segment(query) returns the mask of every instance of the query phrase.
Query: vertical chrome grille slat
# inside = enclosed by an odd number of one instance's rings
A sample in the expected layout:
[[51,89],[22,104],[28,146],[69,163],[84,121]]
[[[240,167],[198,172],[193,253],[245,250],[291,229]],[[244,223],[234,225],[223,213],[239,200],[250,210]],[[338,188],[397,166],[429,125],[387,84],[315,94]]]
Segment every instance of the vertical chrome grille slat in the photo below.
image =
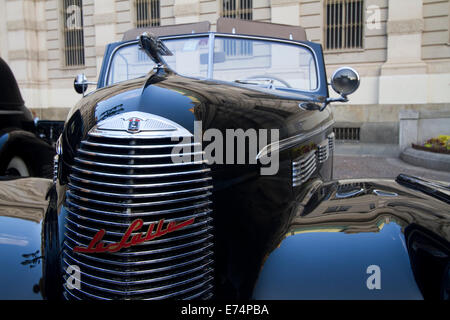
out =
[[[64,285],[65,298],[78,299],[157,299],[166,298],[189,299],[193,298],[206,299],[212,296],[213,235],[210,201],[212,187],[210,173],[205,161],[194,158],[203,152],[194,150],[181,154],[192,159],[186,164],[173,163],[170,151],[175,145],[196,148],[202,145],[192,142],[187,143],[184,136],[183,144],[178,144],[162,133],[146,138],[141,134],[108,135],[106,130],[93,130],[81,144],[74,158],[75,163],[71,168],[65,204],[65,239],[62,257],[65,267],[72,264],[80,266],[81,280],[81,289],[69,289]],[[96,233],[105,229],[104,244],[117,243],[135,219],[143,219],[142,229],[132,232],[131,237],[146,232],[149,225],[156,225],[163,218],[165,227],[170,223],[195,219],[191,225],[153,240],[135,245],[117,252],[93,253],[78,253],[73,251],[75,246],[87,247]]]

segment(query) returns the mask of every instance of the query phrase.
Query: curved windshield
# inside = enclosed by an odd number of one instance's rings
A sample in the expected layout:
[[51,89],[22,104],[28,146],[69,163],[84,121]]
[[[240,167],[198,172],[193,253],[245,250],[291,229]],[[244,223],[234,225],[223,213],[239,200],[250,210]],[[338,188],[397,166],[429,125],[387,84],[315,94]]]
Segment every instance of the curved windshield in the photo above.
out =
[[[163,40],[166,45],[172,52],[173,56],[164,57],[169,66],[181,75],[199,78],[209,78],[226,81],[235,82],[246,85],[256,85],[274,89],[294,89],[302,91],[314,91],[318,86],[315,57],[311,51],[303,46],[286,42],[234,37],[227,37],[216,35],[214,41],[214,57],[210,59],[209,54],[210,37],[206,36],[187,37]],[[108,85],[146,75],[155,65],[145,52],[139,48],[137,44],[133,43],[119,48],[115,52],[112,58],[107,77]],[[208,64],[212,61],[212,65]]]
[[[164,40],[164,43],[173,54],[173,56],[164,56],[165,60],[170,67],[178,73],[183,75],[202,78],[206,78],[207,74],[207,62],[209,38],[206,36],[203,37],[187,38]],[[109,85],[123,81],[138,78],[147,74],[156,66],[144,50],[140,49],[136,43],[134,43],[120,48],[116,50],[112,58],[107,78],[107,85]],[[206,57],[206,63],[201,63],[202,57]]]

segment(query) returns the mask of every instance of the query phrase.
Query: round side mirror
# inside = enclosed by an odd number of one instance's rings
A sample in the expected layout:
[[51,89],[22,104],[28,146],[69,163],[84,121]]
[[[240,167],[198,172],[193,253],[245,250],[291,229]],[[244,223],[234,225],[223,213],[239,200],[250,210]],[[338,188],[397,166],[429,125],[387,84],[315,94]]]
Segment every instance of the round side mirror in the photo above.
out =
[[359,75],[353,68],[347,67],[343,67],[336,70],[332,76],[331,83],[332,89],[341,95],[341,96],[345,97],[350,94],[351,94],[357,90],[360,84],[360,79]]
[[87,91],[88,86],[88,82],[86,77],[84,74],[80,74],[78,75],[77,75],[74,81],[74,88],[77,93],[82,94]]

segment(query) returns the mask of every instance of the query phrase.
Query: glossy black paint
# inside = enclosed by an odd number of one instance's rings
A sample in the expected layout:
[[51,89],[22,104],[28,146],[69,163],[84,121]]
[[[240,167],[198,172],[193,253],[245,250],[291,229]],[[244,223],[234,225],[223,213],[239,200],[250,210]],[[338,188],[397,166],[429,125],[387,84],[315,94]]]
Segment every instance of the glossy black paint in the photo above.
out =
[[36,221],[31,221],[25,218],[5,216],[6,211],[0,210],[2,214],[0,217],[0,232],[1,236],[0,247],[0,253],[2,258],[0,277],[0,282],[2,285],[0,292],[0,300],[16,299],[38,300],[43,298],[40,286],[43,280],[42,259],[42,220]]
[[[318,182],[311,194],[300,202],[283,238],[266,258],[253,294],[254,299],[397,299],[448,298],[450,255],[450,212],[448,204],[421,192],[404,187],[393,181],[383,180],[353,180],[326,183]],[[380,266],[381,289],[368,289],[366,283],[371,273],[367,273],[367,268],[372,265]],[[345,197],[350,191],[363,189],[358,195]]]

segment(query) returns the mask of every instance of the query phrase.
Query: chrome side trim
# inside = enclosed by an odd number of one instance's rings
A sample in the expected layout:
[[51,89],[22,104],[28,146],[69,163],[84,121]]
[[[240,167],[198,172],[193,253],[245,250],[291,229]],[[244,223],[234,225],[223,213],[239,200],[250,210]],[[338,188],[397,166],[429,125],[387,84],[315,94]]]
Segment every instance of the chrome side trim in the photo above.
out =
[[286,150],[298,144],[303,142],[320,133],[326,130],[332,126],[335,122],[334,120],[331,120],[326,123],[311,131],[305,133],[301,133],[297,135],[289,137],[268,145],[261,149],[257,155],[255,160],[257,160],[268,155],[269,153],[278,151],[279,152]]

